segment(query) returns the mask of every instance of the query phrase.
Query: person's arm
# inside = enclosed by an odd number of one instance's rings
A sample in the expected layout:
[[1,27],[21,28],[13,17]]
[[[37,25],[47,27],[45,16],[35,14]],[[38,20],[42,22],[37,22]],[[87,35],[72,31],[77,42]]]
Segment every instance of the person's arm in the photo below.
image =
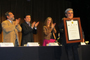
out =
[[27,27],[24,25],[26,24],[21,24],[22,29],[22,33],[26,34],[34,32],[33,31],[33,30],[30,26],[27,30]]
[[10,32],[15,30],[15,25],[10,25],[9,27],[7,22],[2,22],[2,27],[5,32]]
[[39,23],[40,22],[38,22],[34,24],[33,33],[33,34],[37,34],[37,27]]
[[14,21],[13,22],[15,26],[15,27],[18,31],[19,32],[23,31],[22,30],[21,26],[19,25],[20,19],[19,17],[18,19],[17,19]]
[[82,30],[83,40],[84,43],[85,39],[83,28]]
[[56,33],[57,32],[55,28],[54,29],[54,33]]
[[60,33],[63,33],[64,26],[63,21],[63,19],[59,26],[59,29]]
[[21,26],[18,24],[18,26],[17,24],[15,28],[19,31],[17,32],[19,32],[23,31],[22,30]]
[[33,34],[37,34],[37,28],[35,26],[33,29]]

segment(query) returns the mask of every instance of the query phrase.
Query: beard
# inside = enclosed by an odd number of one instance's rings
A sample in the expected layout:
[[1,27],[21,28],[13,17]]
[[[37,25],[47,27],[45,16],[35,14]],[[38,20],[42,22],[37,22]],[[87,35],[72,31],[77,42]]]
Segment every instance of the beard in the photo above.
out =
[[14,18],[10,18],[10,20],[14,20],[16,18],[12,17]]

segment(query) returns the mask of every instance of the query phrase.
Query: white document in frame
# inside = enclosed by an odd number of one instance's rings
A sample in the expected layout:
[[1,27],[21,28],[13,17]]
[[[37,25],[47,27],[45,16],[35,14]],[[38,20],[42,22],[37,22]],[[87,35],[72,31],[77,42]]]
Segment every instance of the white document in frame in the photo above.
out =
[[76,40],[80,39],[79,27],[78,22],[76,19],[75,21],[73,20],[69,21],[66,21],[67,25],[68,35],[69,40]]

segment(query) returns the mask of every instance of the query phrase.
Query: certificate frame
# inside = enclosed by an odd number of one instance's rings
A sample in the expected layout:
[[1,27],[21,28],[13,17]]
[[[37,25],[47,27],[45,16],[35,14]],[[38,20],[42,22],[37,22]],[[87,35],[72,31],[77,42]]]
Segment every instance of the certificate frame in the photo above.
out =
[[[73,19],[67,18],[63,18],[64,26],[66,39],[66,43],[69,44],[67,43],[72,43],[83,42],[83,38],[81,25],[80,18],[81,17],[77,17],[75,18],[71,18]],[[69,33],[71,32],[68,32],[67,22],[65,21],[71,21],[71,20],[75,21],[75,19],[78,23],[78,27],[79,33],[78,32],[80,39],[69,40],[69,35],[70,37]]]

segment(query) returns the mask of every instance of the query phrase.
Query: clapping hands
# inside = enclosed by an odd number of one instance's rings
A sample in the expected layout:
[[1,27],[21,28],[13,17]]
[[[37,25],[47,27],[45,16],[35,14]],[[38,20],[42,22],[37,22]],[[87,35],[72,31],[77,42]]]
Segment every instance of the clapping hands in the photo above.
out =
[[37,27],[39,23],[40,22],[35,23],[37,22],[33,22],[31,27],[33,28],[34,26]]
[[20,21],[20,18],[18,18],[17,20],[16,18],[15,25],[18,25]]
[[51,27],[52,27],[52,29],[55,27],[56,23],[53,23]]

